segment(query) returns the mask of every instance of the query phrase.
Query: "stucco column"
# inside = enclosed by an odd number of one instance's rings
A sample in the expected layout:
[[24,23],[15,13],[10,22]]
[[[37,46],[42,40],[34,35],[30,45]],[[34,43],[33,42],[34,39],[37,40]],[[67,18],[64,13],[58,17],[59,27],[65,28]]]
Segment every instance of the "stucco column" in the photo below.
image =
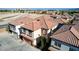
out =
[[35,46],[36,46],[36,39],[34,39],[32,45]]

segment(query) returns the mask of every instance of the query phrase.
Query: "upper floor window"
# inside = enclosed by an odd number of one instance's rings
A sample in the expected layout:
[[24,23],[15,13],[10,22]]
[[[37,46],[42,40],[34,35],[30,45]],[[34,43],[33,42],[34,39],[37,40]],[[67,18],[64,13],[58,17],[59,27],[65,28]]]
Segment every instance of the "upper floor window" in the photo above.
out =
[[16,29],[14,25],[9,25],[10,29],[10,30],[15,31]]
[[32,32],[29,31],[29,36],[33,37],[32,36]]
[[33,37],[32,36],[32,32],[28,30],[25,30],[26,35]]
[[22,28],[20,29],[20,33],[23,33],[27,35],[32,37],[32,32],[26,29]]
[[25,30],[22,28],[18,29],[20,30],[20,33],[25,33]]
[[27,30],[25,30],[25,32],[28,36],[29,35],[29,31]]

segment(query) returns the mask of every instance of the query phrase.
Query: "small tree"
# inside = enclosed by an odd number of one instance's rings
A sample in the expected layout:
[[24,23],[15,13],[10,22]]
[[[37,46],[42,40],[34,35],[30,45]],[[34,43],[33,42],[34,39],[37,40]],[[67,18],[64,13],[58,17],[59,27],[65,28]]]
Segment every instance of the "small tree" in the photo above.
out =
[[42,49],[40,50],[44,50],[46,46],[46,38],[44,36],[40,36],[37,40],[38,40],[37,43],[37,48]]
[[46,45],[46,38],[42,36],[40,38],[41,42],[41,46],[40,49],[44,49]]

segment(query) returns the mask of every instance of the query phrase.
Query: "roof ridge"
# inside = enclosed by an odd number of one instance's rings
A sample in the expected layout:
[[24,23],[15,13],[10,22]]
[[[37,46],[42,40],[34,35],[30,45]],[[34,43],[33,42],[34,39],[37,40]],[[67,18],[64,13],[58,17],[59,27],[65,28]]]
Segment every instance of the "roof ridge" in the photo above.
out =
[[48,27],[45,20],[44,16],[43,15],[44,22],[48,30]]
[[64,23],[64,20],[63,22],[62,18],[59,19]]
[[34,32],[34,25],[32,21],[32,28]]
[[79,40],[72,32],[71,30],[70,32]]
[[70,30],[66,30],[64,31],[53,35],[57,35],[67,31],[71,31]]

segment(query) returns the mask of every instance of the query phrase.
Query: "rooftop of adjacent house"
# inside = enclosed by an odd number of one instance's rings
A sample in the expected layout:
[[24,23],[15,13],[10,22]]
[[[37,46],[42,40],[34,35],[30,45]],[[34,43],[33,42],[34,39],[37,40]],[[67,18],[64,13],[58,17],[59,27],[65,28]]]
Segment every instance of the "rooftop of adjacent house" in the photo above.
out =
[[79,17],[79,13],[74,13],[75,16]]
[[68,30],[70,30],[70,28],[74,25],[63,25],[59,24],[58,28],[56,30],[53,34],[54,35],[64,32]]
[[75,29],[78,33],[79,31],[79,24],[77,24],[72,27]]
[[43,15],[45,16],[42,16],[35,18],[35,20],[29,23],[22,26],[23,27],[31,30],[34,31],[41,28],[50,29],[56,25],[59,23],[57,23],[54,21],[53,21],[51,17],[47,15]]
[[[36,19],[45,19],[48,20],[46,19],[51,19],[55,22],[59,23],[63,23],[64,22],[60,19],[54,19],[48,15],[44,15],[38,14],[39,15],[35,14],[25,14],[20,17],[10,22],[10,24],[16,25],[25,24],[23,23],[28,23]],[[49,20],[49,21],[50,21],[51,20]]]
[[73,24],[77,25],[75,24],[79,24],[79,20],[77,21],[78,20],[74,20],[73,23]]
[[59,15],[52,15],[49,17],[53,18],[54,21],[58,23],[63,24],[64,22],[62,20],[61,15],[57,16]]
[[74,46],[79,47],[79,39],[78,39],[73,35],[71,31],[69,31],[69,30],[55,35],[53,35],[50,37],[63,42]]
[[70,30],[79,40],[79,24],[77,24],[73,26],[72,27]]
[[72,16],[67,13],[63,14],[65,15],[61,15],[62,18],[67,19],[72,19],[74,17]]
[[66,23],[67,22],[70,20],[73,20],[74,17],[69,15],[61,15],[61,20]]

